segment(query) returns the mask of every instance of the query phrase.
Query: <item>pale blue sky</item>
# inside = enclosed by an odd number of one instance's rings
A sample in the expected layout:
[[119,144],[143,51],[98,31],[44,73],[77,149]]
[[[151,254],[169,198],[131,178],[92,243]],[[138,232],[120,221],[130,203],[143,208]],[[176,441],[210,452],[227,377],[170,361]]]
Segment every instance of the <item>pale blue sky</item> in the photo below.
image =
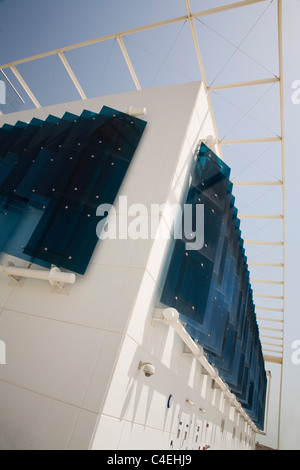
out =
[[[0,65],[5,63],[83,41],[186,14],[185,0],[0,0]],[[300,41],[300,0],[283,0],[284,26],[284,76],[286,143],[286,341],[281,443],[283,448],[300,449],[300,405],[297,400],[300,386],[300,367],[292,364],[292,342],[300,338],[300,319],[297,297],[297,268],[300,260],[296,242],[300,239],[297,189],[300,166],[298,155],[299,143],[300,106],[291,103],[292,82],[300,79],[299,45]],[[278,76],[276,12],[277,1],[268,1],[228,13],[210,16],[194,21],[209,83],[217,84]],[[143,88],[201,79],[190,30],[188,23],[179,23],[168,27],[126,37],[124,41]],[[212,95],[220,137],[241,138],[249,135],[262,136],[280,135],[278,85],[226,92]],[[116,41],[108,42],[71,52],[66,56],[88,97],[134,90],[134,85]],[[47,59],[17,67],[43,105],[80,99],[57,55]],[[232,178],[253,180],[260,170],[264,179],[281,179],[280,148],[277,144],[263,149],[245,148],[240,156],[240,149],[230,148],[224,150],[225,161],[232,167]],[[281,204],[277,188],[257,193],[262,207],[272,211]],[[274,223],[262,228],[252,223],[250,228],[245,222],[242,230],[258,239],[262,235],[274,237],[280,228]],[[233,2],[229,0],[190,0],[193,13]],[[277,432],[275,411],[269,425],[269,439],[265,442],[276,447]],[[236,194],[241,210],[252,212],[245,195]],[[273,393],[278,384],[278,367],[271,367],[274,377]],[[13,81],[26,102],[24,109],[32,106],[23,90]],[[277,398],[274,392],[271,407],[276,410]],[[256,165],[246,164],[257,155]],[[271,274],[266,269],[261,278]],[[262,150],[265,158],[258,158]],[[9,78],[14,80],[12,74],[8,71]],[[251,260],[252,253],[250,248],[248,255]],[[269,254],[261,252],[261,257]]]

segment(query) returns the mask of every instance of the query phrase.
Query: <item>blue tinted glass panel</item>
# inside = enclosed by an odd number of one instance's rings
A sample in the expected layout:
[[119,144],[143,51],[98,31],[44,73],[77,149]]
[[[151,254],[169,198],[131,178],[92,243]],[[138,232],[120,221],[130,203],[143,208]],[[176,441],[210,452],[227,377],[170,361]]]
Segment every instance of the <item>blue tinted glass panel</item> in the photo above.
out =
[[51,115],[44,121],[33,119],[29,124],[19,123],[15,126],[4,126],[0,131],[0,247],[2,251],[43,266],[55,265],[81,274],[85,272],[98,240],[95,230],[100,219],[96,217],[96,209],[102,203],[113,204],[145,128],[146,122],[105,106],[99,114],[85,110],[79,117],[68,112],[60,119]]
[[258,427],[263,428],[266,390],[266,375],[256,319],[251,287],[249,283],[249,274],[237,211],[232,193],[232,184],[229,180],[230,170],[212,151],[202,144],[195,164],[191,172],[191,183],[185,204],[204,204],[204,247],[198,251],[186,251],[184,238],[176,241],[161,299],[162,304],[176,308],[190,335],[202,345],[209,361],[218,369],[220,375],[227,383]]

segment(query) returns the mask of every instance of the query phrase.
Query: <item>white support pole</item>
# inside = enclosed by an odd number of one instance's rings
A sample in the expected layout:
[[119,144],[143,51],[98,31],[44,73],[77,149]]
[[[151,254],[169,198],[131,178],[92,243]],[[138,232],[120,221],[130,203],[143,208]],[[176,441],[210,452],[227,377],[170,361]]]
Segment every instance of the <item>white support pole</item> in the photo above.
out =
[[83,100],[86,100],[87,98],[76,76],[66,58],[63,52],[58,52],[58,55],[65,68],[69,75],[71,79],[79,94]]
[[197,36],[194,24],[189,0],[185,0],[186,7],[188,15],[189,22],[191,29],[194,45],[202,78],[204,84],[207,91],[207,82],[206,75],[202,58],[199,45]]
[[265,417],[265,432],[267,435],[268,427],[269,407],[270,403],[270,398],[271,384],[272,374],[271,376],[271,371],[266,371],[266,374],[268,378],[267,387],[267,399]]
[[[284,243],[283,252],[283,261],[285,265],[285,242],[286,238],[285,217],[285,204],[286,206],[285,197],[285,134],[284,111],[284,102],[283,63],[283,35],[282,0],[277,0],[278,24],[278,45],[279,67],[279,72],[281,80],[280,85],[280,104],[281,128],[282,144],[281,142],[282,156],[282,176],[283,186],[282,191],[283,217],[283,239]],[[281,370],[279,402],[278,434],[278,449],[280,449],[281,431],[281,421],[282,405],[283,383],[283,363],[282,361]],[[285,268],[283,271],[283,284],[284,298],[285,296]],[[285,338],[285,322],[283,322],[283,338]],[[283,339],[283,351],[285,346]],[[285,316],[283,313],[283,320],[285,320]]]

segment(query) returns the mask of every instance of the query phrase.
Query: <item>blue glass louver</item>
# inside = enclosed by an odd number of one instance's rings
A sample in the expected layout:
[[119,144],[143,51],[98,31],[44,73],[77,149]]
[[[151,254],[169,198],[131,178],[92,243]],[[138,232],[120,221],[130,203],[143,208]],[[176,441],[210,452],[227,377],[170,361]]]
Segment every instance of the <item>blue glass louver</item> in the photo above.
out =
[[105,106],[98,115],[86,110],[79,116],[67,113],[60,119],[50,115],[45,121],[34,119],[28,124],[19,122],[14,126],[3,126],[0,130],[0,251],[46,267],[53,265],[84,275],[98,240],[96,230],[99,219],[96,215],[96,208],[103,203],[112,205],[146,126],[146,122]]
[[185,239],[176,240],[161,299],[162,304],[175,308],[180,312],[180,317],[191,337],[203,347],[208,359],[218,370],[222,377],[258,427],[262,429],[264,425],[265,402],[267,382],[262,351],[256,319],[248,268],[236,209],[234,205],[235,200],[232,194],[232,185],[229,180],[230,168],[202,143],[195,166],[192,170],[192,179],[185,204],[204,204],[204,225],[205,243],[200,251],[186,251]]

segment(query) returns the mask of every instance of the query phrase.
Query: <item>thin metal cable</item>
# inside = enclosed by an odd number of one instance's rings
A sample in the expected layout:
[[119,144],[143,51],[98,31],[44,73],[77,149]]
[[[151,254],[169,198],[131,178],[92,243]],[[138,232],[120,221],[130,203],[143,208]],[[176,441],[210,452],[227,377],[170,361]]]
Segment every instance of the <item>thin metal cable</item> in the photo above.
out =
[[[248,111],[244,113],[244,114],[229,131],[225,134],[221,140],[221,141],[225,139],[239,124],[244,118],[248,116],[251,111],[256,107],[258,103],[262,101],[262,100],[266,95],[275,85],[275,83],[273,83],[262,95],[248,110]],[[279,137],[278,135],[274,133],[277,137]]]
[[277,220],[273,220],[269,221],[261,227],[258,228],[248,234],[247,239],[251,239],[249,238],[256,234],[256,232],[260,231],[261,232],[268,227],[273,224],[276,224],[274,223],[279,221]]
[[115,39],[114,39],[105,63],[101,74],[100,75],[99,82],[96,89],[95,96],[98,96],[98,94],[100,87],[101,84],[105,73],[108,65],[110,61],[113,51],[115,44],[117,40]]
[[177,41],[183,30],[187,22],[187,20],[185,20],[180,30],[167,54],[165,58],[161,64],[158,71],[153,80],[150,86],[150,88],[152,88],[161,71],[167,60]]
[[[252,27],[241,42],[239,44],[236,48],[235,50],[226,62],[218,73],[217,75],[210,85],[211,86],[217,79],[223,71],[224,69],[232,59],[239,50],[240,52],[240,48],[245,41],[262,18],[270,7],[274,0],[271,0],[269,4],[262,13],[256,21]],[[275,77],[277,76],[273,74]]]
[[[135,41],[134,41],[130,38],[126,36],[124,36],[124,39],[129,42],[130,42],[140,49],[144,52],[145,52],[149,55],[158,60],[161,62],[162,58],[158,56],[139,44]],[[189,80],[192,81],[195,79],[183,73],[182,70],[180,70],[175,67],[166,61],[165,60],[165,65],[169,67]]]
[[248,160],[249,164],[244,168],[236,175],[232,178],[232,181],[234,181],[252,165],[256,166],[260,170],[276,179],[277,181],[281,181],[279,178],[263,168],[259,165],[256,162],[266,153],[273,147],[278,143],[274,142],[271,145],[261,153],[253,160],[249,161],[249,159],[239,152],[232,148],[231,151],[239,156]]
[[[215,91],[212,91],[213,94],[217,96],[224,101],[232,106],[239,111],[244,114],[245,112],[245,111],[234,103],[229,100],[221,95],[221,94]],[[278,137],[278,134],[273,130],[256,118],[250,115],[248,117],[255,122],[259,124],[267,130],[271,132],[277,137]],[[251,110],[248,111],[248,112],[249,113]]]
[[[277,186],[273,186],[267,190],[262,194],[252,201],[245,206],[243,206],[240,210],[242,213],[253,204],[260,200],[260,199],[264,197],[268,194],[273,191],[277,188],[278,190],[278,187]],[[274,210],[274,209],[270,207],[266,204],[263,202],[261,202],[261,206],[262,205],[273,212],[277,214],[279,213],[275,211]]]
[[[194,19],[200,22],[200,23],[212,32],[214,33],[230,45],[236,48],[240,52],[258,65],[276,78],[278,78],[278,75],[277,75],[256,59],[254,58],[249,54],[243,50],[239,48],[239,47],[227,38],[211,27],[207,25],[204,21],[199,19],[200,18],[196,18]],[[216,77],[213,82],[208,86],[210,86],[214,83],[217,77]]]
[[55,63],[53,69],[51,80],[51,83],[49,87],[48,97],[50,104],[52,101],[54,88],[54,84],[57,71],[57,67],[59,58],[58,53],[56,56]]
[[[247,259],[250,261],[256,259],[258,257],[260,257],[271,251],[274,251],[275,248],[279,248],[275,246],[271,246],[273,247],[270,247],[266,249],[262,252],[258,253],[253,256]],[[275,268],[271,267],[267,269],[269,270],[268,271],[273,269]]]

